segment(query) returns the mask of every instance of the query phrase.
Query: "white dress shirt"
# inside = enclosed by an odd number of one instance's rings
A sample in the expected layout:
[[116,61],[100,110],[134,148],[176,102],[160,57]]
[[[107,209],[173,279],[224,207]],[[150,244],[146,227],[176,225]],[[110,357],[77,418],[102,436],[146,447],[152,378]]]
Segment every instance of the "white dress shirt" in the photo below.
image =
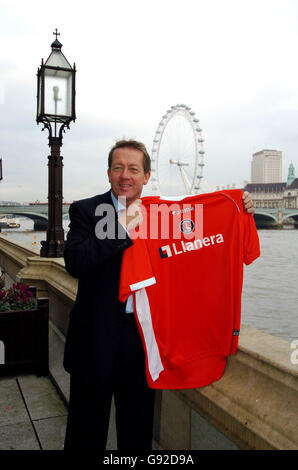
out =
[[[118,219],[122,212],[126,210],[126,207],[122,205],[120,201],[114,197],[112,190],[111,192],[111,195],[114,206],[117,213]],[[133,299],[132,295],[130,295],[127,300],[126,303],[126,313],[133,313],[134,310],[133,305]],[[129,232],[126,229],[127,233]]]

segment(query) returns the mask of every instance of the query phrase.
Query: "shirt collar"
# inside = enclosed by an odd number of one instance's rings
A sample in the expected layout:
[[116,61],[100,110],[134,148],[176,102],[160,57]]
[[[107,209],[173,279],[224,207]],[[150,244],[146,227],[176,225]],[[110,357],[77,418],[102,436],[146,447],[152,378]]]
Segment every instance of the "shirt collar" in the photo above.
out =
[[119,201],[114,195],[112,191],[111,192],[111,196],[113,204],[118,215],[120,211],[126,210],[126,207],[122,204]]

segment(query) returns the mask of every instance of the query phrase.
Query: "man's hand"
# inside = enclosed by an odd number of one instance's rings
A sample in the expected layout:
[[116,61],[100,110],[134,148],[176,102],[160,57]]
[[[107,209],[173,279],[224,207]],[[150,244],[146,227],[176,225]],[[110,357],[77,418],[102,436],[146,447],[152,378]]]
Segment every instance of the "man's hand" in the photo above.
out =
[[248,213],[253,215],[255,213],[255,209],[249,192],[248,191],[244,191],[242,199],[243,199],[244,210]]
[[132,203],[128,206],[127,210],[122,213],[119,218],[119,222],[129,231],[134,229],[141,224],[143,220],[143,216],[142,214],[140,204],[141,206],[141,199],[137,199]]

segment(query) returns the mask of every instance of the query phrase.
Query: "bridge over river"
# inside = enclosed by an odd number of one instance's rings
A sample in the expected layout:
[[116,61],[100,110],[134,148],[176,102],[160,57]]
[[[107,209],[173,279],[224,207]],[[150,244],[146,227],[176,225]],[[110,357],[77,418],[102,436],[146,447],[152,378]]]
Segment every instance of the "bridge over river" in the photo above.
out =
[[[9,214],[14,215],[18,217],[26,217],[34,221],[34,230],[40,230],[42,231],[47,230],[48,218],[48,204],[35,204],[33,205],[15,205],[17,206],[9,205],[0,205],[0,215]],[[66,203],[62,205],[63,216],[67,216],[68,214],[70,204]]]
[[257,208],[254,216],[257,228],[283,228],[283,226],[293,226],[298,230],[298,208],[289,209],[283,208]]
[[[258,228],[281,228],[285,225],[287,226],[291,225],[298,229],[298,209],[272,208],[257,208],[254,216],[256,224]],[[21,216],[31,218],[34,222],[34,230],[47,230],[48,212],[48,208],[47,204],[35,204],[33,205],[29,205],[3,206],[5,205],[0,206],[0,214],[12,214],[19,217]],[[63,206],[63,216],[67,216],[68,214],[70,204],[66,202]]]

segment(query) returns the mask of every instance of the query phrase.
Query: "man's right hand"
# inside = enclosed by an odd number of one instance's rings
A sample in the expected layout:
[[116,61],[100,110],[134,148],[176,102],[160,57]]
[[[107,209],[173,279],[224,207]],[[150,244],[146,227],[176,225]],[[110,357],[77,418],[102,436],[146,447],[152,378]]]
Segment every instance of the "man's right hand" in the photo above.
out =
[[118,219],[122,226],[123,226],[129,231],[134,229],[141,224],[143,220],[143,216],[141,211],[141,207],[140,207],[142,202],[141,199],[137,199],[129,205],[127,209],[120,215],[119,219]]

